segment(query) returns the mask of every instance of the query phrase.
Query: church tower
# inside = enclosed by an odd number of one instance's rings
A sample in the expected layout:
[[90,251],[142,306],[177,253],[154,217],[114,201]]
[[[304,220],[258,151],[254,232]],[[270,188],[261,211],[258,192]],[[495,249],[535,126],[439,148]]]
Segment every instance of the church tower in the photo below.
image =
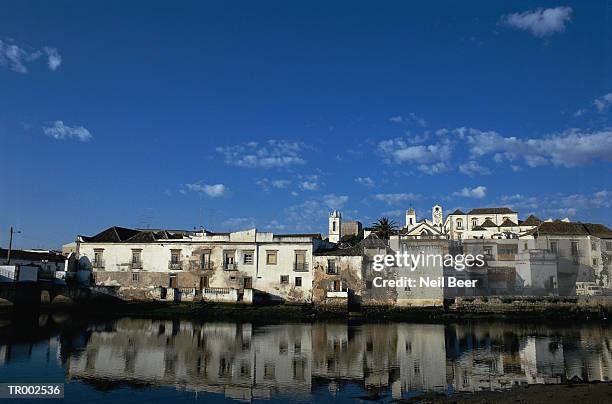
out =
[[406,224],[405,226],[408,230],[416,225],[416,214],[415,210],[411,207],[406,212]]
[[432,209],[432,219],[433,225],[439,227],[437,228],[441,229],[443,225],[443,213],[442,206],[438,205],[435,205]]
[[329,234],[328,238],[330,242],[335,243],[339,242],[342,236],[341,227],[341,213],[337,210],[335,210],[329,214]]

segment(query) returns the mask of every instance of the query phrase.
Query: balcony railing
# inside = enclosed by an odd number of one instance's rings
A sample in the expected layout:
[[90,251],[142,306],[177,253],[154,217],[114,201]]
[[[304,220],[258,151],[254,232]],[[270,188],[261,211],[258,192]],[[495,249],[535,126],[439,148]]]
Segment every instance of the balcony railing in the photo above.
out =
[[234,271],[237,270],[237,264],[235,263],[231,263],[227,262],[225,263],[224,264],[224,270],[230,271]]
[[179,261],[169,261],[168,266],[169,269],[172,270],[181,270],[182,268],[182,263]]
[[327,291],[326,296],[328,298],[348,298],[348,291]]
[[502,261],[512,261],[516,259],[516,257],[515,253],[499,253],[498,256],[497,260]]
[[307,272],[308,270],[308,263],[304,262],[298,263],[299,262],[295,262],[294,265],[294,271],[299,272]]
[[92,268],[97,269],[104,269],[105,267],[105,261],[102,259],[97,259],[93,261],[92,262]]
[[485,253],[484,255],[484,259],[488,261],[492,261],[496,260],[496,258],[493,254],[489,254]]
[[200,267],[201,270],[212,270],[213,268],[213,263],[211,262],[201,262]]
[[131,269],[141,269],[143,268],[143,264],[142,261],[132,261],[130,265],[131,267]]

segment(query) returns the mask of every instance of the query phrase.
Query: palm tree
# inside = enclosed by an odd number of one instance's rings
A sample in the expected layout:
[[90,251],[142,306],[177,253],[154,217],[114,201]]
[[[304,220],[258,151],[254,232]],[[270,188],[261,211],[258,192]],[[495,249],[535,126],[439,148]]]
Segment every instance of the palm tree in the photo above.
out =
[[396,222],[386,217],[382,217],[376,221],[372,226],[373,230],[380,238],[385,239],[389,239],[392,233],[394,233],[397,228]]

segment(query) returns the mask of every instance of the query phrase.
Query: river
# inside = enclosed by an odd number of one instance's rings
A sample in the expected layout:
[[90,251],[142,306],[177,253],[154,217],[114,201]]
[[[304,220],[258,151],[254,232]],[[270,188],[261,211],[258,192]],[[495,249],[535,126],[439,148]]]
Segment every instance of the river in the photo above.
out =
[[526,384],[557,384],[569,381],[608,381],[612,376],[612,331],[599,323],[550,325],[525,323],[473,322],[444,324],[315,322],[262,325],[243,323],[123,318],[116,320],[86,320],[65,315],[43,315],[32,321],[21,319],[0,321],[0,380],[4,382],[28,382],[65,383],[65,402],[158,401],[172,402],[200,400],[213,401],[330,401],[351,401],[355,399],[389,401],[432,393],[448,395],[486,390],[503,390]]

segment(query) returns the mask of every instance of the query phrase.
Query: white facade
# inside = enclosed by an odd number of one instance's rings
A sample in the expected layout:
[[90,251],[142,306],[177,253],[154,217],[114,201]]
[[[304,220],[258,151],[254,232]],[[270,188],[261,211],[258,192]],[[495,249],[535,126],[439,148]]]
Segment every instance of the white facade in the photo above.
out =
[[185,289],[183,293],[193,293],[192,289],[199,290],[219,288],[237,289],[242,293],[246,288],[268,293],[270,298],[291,301],[307,302],[312,300],[312,252],[323,242],[313,235],[277,235],[251,229],[244,231],[217,234],[204,231],[185,234],[177,238],[157,239],[145,242],[130,242],[130,239],[119,242],[89,241],[83,238],[78,242],[79,260],[81,268],[92,268],[96,285],[115,286],[136,289],[156,288]]

